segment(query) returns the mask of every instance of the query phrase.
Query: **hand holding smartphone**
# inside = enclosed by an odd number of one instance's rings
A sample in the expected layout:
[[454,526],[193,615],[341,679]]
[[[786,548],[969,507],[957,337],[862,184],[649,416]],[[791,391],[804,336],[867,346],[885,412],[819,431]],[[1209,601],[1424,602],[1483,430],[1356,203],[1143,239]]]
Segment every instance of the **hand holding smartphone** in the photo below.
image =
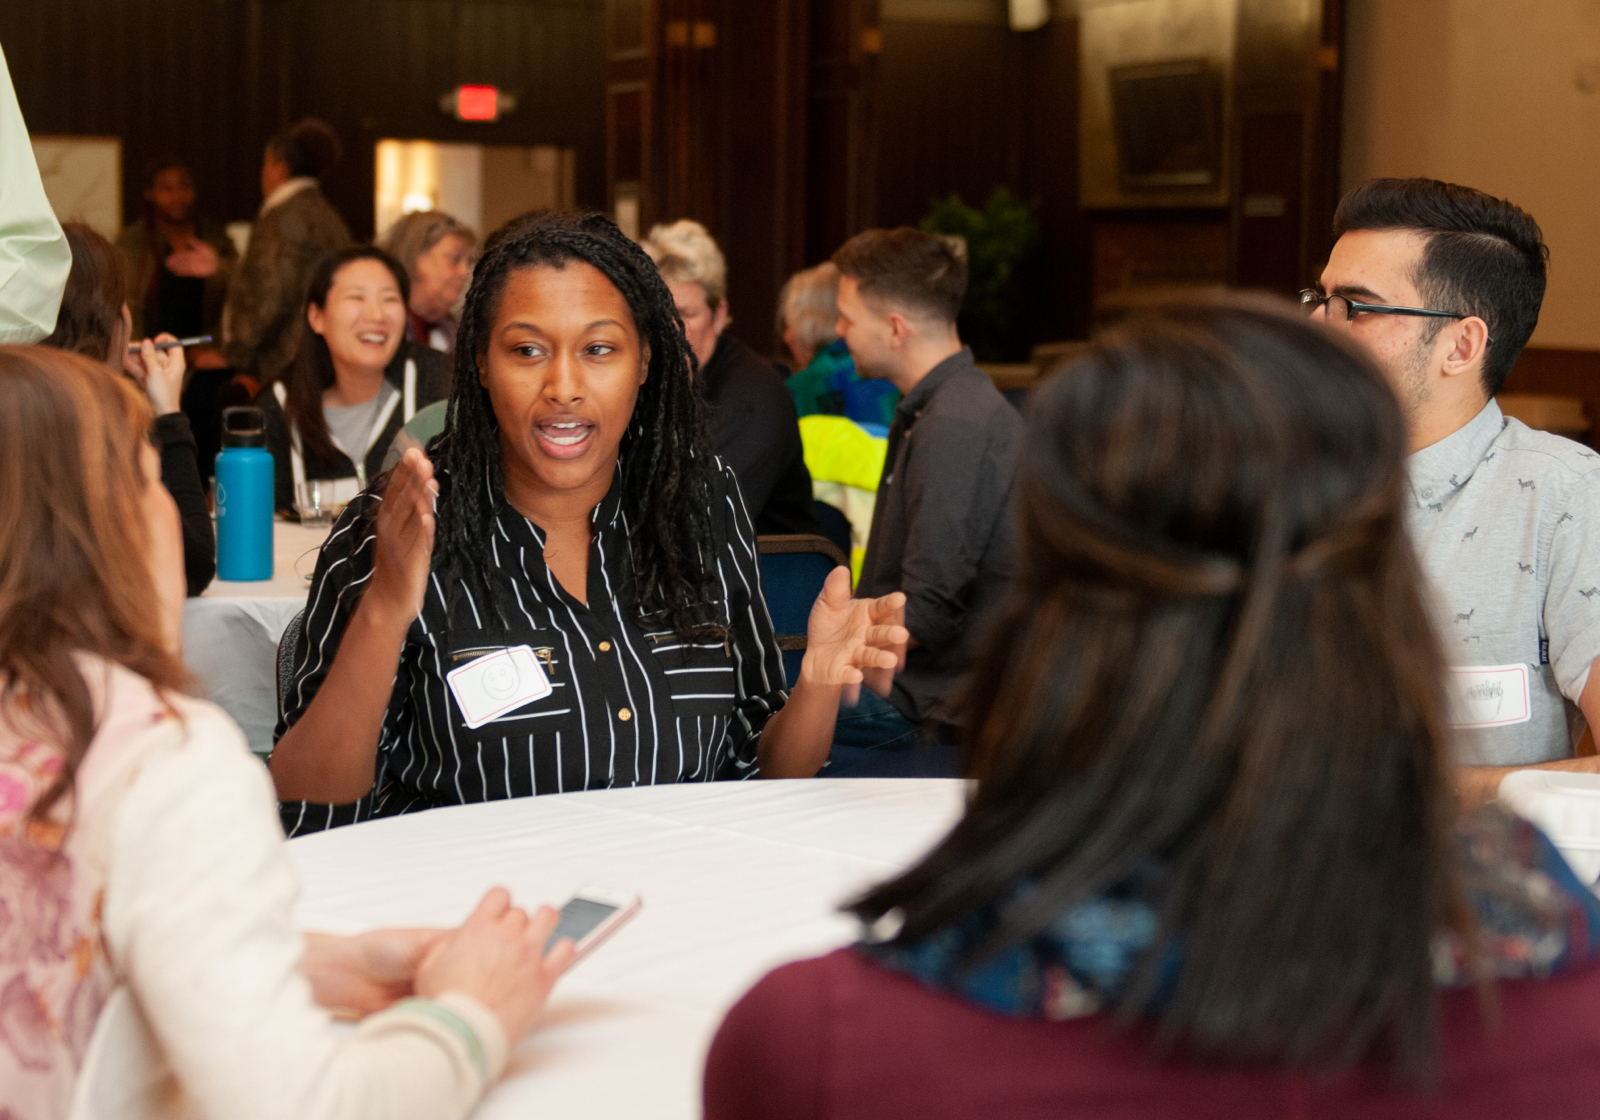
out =
[[579,891],[561,908],[559,922],[546,944],[546,951],[562,938],[570,938],[575,944],[574,964],[607,939],[636,914],[642,906],[642,900],[636,893],[602,888],[588,887]]

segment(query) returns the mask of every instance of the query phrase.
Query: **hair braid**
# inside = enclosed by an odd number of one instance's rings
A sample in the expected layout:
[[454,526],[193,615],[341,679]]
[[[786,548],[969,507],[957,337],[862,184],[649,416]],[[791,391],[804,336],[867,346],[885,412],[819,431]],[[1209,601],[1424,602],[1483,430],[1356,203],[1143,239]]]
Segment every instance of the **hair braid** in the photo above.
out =
[[551,213],[538,218],[489,251],[479,263],[465,303],[456,345],[455,372],[446,428],[432,448],[442,476],[435,569],[466,584],[487,602],[502,627],[508,611],[495,590],[486,544],[504,488],[497,420],[479,369],[508,276],[520,268],[581,262],[595,267],[613,283],[628,305],[641,340],[649,349],[649,370],[620,446],[622,509],[628,523],[631,561],[622,583],[622,593],[639,615],[664,622],[683,638],[701,638],[716,628],[712,515],[714,464],[706,439],[704,403],[694,381],[695,362],[670,293],[650,259],[605,216]]

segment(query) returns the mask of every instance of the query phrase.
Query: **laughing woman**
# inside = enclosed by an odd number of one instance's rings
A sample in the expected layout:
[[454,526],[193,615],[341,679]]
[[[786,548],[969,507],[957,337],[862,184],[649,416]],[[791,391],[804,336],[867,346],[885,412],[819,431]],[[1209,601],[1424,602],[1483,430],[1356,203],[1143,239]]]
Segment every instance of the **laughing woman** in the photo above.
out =
[[306,324],[295,356],[276,381],[263,388],[255,402],[265,413],[268,446],[275,459],[275,505],[280,511],[294,508],[297,485],[318,479],[335,506],[351,500],[379,471],[385,452],[399,430],[423,407],[445,397],[449,381],[449,360],[428,347],[404,339],[410,281],[399,263],[379,249],[358,245],[327,257],[313,274],[304,311]]
[[431,448],[435,463],[409,450],[379,497],[376,487],[346,508],[318,561],[271,766],[291,833],[449,804],[626,785],[814,774],[827,758],[840,691],[869,681],[883,690],[904,646],[903,596],[852,600],[847,570],[835,570],[811,614],[806,659],[790,693],[761,592],[754,531],[732,474],[706,446],[702,401],[692,387],[688,347],[670,295],[651,261],[606,218],[551,215],[493,249],[478,266],[458,337],[451,423]]

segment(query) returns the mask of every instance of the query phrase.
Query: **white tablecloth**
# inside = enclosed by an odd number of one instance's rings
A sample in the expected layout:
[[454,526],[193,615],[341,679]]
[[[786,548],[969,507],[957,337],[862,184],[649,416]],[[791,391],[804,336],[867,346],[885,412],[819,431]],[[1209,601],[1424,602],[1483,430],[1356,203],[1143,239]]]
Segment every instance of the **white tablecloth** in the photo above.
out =
[[279,638],[295,615],[304,607],[318,549],[327,535],[327,528],[310,529],[288,522],[274,522],[274,579],[267,581],[239,582],[215,580],[200,597],[186,600],[183,623],[183,650],[185,663],[204,683],[206,696],[224,708],[241,727],[252,750],[264,754],[270,751],[272,731],[277,719],[276,684],[276,651]]
[[648,787],[501,801],[381,820],[290,841],[289,850],[306,887],[295,919],[301,929],[348,933],[381,926],[458,925],[489,886],[504,885],[520,905],[559,904],[585,884],[636,891],[645,899],[642,913],[561,980],[538,1029],[513,1056],[511,1068],[476,1115],[482,1120],[545,1118],[697,1118],[705,1051],[726,1010],[767,970],[786,961],[829,951],[854,939],[855,922],[836,913],[840,902],[908,865],[945,832],[961,812],[963,782],[937,779],[815,779]]

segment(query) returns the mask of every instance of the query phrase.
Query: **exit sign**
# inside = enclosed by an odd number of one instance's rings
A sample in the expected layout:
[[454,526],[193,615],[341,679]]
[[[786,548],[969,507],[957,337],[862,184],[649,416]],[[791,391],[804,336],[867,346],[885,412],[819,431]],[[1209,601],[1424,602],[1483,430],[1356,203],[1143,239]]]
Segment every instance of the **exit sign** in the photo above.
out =
[[438,103],[441,111],[462,121],[490,122],[498,120],[501,115],[515,109],[516,97],[490,85],[461,85],[441,96]]

